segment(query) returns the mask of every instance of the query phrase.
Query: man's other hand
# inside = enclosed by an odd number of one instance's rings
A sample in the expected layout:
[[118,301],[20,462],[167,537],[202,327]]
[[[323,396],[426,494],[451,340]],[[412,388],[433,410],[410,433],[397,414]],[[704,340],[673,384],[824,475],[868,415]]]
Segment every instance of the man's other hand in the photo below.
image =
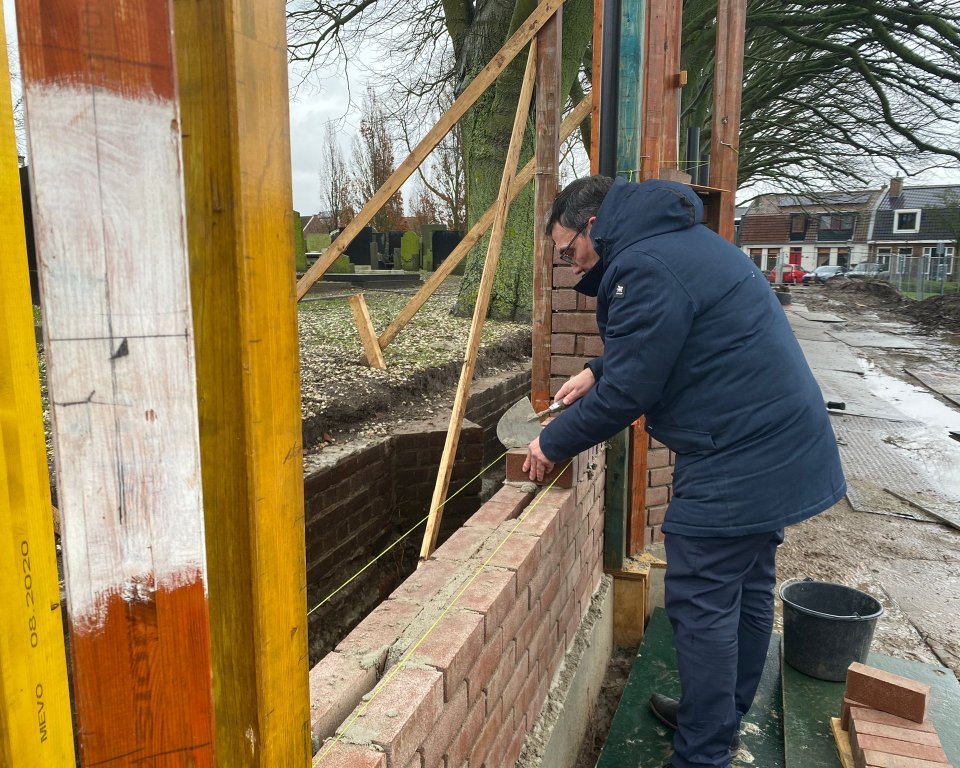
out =
[[554,399],[555,402],[562,401],[569,406],[582,397],[595,385],[595,378],[593,372],[590,368],[584,368],[581,372],[567,380],[559,389]]
[[554,463],[547,459],[541,450],[538,437],[533,440],[528,446],[527,453],[527,457],[523,465],[522,470],[528,474],[530,480],[539,483],[543,481],[544,476],[550,472],[554,467]]

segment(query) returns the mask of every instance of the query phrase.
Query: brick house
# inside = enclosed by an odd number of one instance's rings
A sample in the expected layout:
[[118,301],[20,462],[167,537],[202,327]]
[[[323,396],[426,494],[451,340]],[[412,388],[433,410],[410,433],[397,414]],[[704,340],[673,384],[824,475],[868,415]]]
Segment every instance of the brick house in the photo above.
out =
[[956,280],[960,269],[955,256],[960,238],[960,185],[905,187],[902,179],[894,178],[878,203],[868,240],[870,260],[880,264],[891,272],[891,276],[922,272],[926,278]]
[[805,196],[776,193],[762,195],[754,199],[741,221],[739,232],[741,249],[763,270],[770,271],[780,258],[784,263],[797,264],[808,271],[826,264],[848,266],[869,259],[868,237],[874,209],[884,193],[883,189],[882,190],[835,191],[809,194]]

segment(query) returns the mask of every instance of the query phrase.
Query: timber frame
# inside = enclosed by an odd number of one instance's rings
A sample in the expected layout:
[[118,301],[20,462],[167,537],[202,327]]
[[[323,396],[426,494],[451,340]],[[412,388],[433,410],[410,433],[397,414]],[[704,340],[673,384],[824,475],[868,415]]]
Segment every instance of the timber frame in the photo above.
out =
[[[306,766],[312,764],[308,688],[302,457],[296,304],[510,62],[527,47],[527,67],[498,198],[392,323],[377,336],[360,295],[351,302],[369,365],[384,366],[383,351],[482,236],[493,230],[421,554],[428,557],[435,543],[509,205],[527,183],[535,181],[535,222],[543,221],[558,190],[558,146],[592,114],[591,170],[597,172],[601,88],[561,119],[560,64],[563,0],[543,0],[299,283],[293,271],[284,7],[259,0],[139,0],[124,5],[58,0],[53,14],[41,0],[16,0],[30,136],[45,335],[69,616],[77,733],[72,722],[28,281],[8,76],[0,84],[0,375],[0,535],[13,558],[0,559],[0,764],[25,766],[125,764],[263,766]],[[642,180],[676,172],[680,5],[666,0],[633,0],[633,50],[633,125],[621,137],[634,154],[621,165]],[[736,177],[745,0],[719,0],[710,187],[696,188],[705,200],[710,226],[731,238]],[[639,423],[619,454],[620,500],[611,499],[607,567],[617,572],[626,556],[642,550],[645,435]],[[539,411],[550,402],[553,243],[535,230],[532,401]],[[518,170],[521,138],[535,91],[536,155]],[[595,0],[594,73],[601,71],[602,0]]]

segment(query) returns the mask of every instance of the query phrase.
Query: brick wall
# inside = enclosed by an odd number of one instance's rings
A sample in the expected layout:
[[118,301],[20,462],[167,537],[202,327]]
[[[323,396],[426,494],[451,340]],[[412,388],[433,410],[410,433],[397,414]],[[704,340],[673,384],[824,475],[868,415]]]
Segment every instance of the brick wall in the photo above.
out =
[[[334,445],[305,459],[305,509],[308,609],[314,607],[427,515],[449,422],[449,412],[395,427],[391,436],[366,445]],[[450,484],[450,494],[464,486],[464,490],[444,505],[439,538],[442,542],[480,507],[480,479],[467,483],[488,463],[502,452],[502,447],[490,457],[491,442],[499,447],[494,430],[501,414],[529,390],[529,370],[478,380],[468,403],[468,414],[483,420],[481,425],[465,421]],[[309,616],[310,659],[318,659],[416,567],[423,531],[422,526]]]
[[[555,267],[553,272],[551,362],[550,392],[554,395],[566,379],[580,372],[588,360],[602,354],[603,346],[595,319],[596,299],[577,294],[573,287],[579,280],[567,266]],[[646,525],[644,542],[649,543],[663,541],[661,526],[672,492],[672,472],[676,456],[661,443],[648,437],[647,484],[645,491]]]
[[[322,768],[377,766],[381,768],[441,768],[446,766],[499,768],[515,763],[524,737],[540,712],[555,675],[575,636],[602,574],[602,455],[595,448],[575,459],[575,486],[566,490],[552,489],[535,498],[506,485],[375,610],[310,671],[312,729],[316,746],[323,743],[313,765]],[[340,741],[330,739],[339,728]]]

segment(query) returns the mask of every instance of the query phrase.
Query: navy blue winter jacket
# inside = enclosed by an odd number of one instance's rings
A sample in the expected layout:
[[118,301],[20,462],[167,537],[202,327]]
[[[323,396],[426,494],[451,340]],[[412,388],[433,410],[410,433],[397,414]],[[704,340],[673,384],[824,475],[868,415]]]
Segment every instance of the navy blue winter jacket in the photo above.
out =
[[812,516],[839,501],[846,489],[835,438],[819,389],[768,281],[744,253],[702,224],[702,203],[690,187],[662,180],[633,184],[618,179],[604,199],[590,234],[600,260],[577,288],[598,280],[597,318],[604,345],[603,356],[588,363],[598,378],[594,388],[544,429],[539,442],[543,453],[556,462],[609,438],[645,413],[648,432],[676,453],[672,498],[661,530],[692,536],[738,536],[772,531]]

